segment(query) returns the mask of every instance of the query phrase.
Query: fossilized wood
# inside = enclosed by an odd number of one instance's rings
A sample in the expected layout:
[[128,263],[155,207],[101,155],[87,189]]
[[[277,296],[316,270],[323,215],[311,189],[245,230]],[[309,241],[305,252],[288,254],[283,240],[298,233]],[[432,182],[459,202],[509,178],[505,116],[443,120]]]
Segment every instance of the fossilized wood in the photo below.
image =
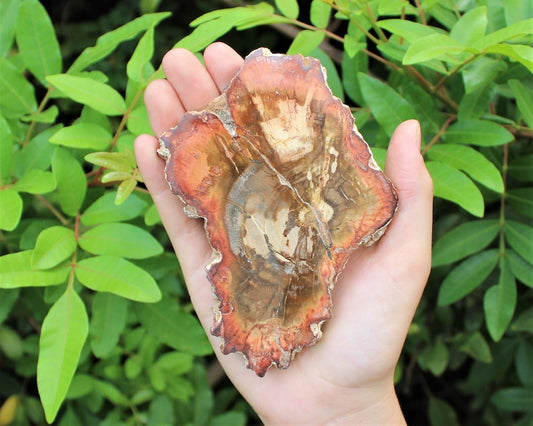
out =
[[331,291],[351,252],[362,244],[371,244],[380,237],[395,212],[397,201],[394,188],[373,160],[370,150],[355,126],[350,110],[332,95],[326,83],[323,69],[317,60],[300,56],[272,55],[267,49],[258,49],[250,54],[226,90],[202,111],[187,113],[177,126],[162,134],[160,154],[167,160],[165,173],[172,190],[185,202],[188,216],[205,218],[205,227],[214,255],[207,269],[216,299],[215,318],[212,333],[223,338],[222,353],[242,351],[249,367],[262,377],[271,364],[286,368],[297,351],[314,343],[321,337],[321,324],[331,316]]

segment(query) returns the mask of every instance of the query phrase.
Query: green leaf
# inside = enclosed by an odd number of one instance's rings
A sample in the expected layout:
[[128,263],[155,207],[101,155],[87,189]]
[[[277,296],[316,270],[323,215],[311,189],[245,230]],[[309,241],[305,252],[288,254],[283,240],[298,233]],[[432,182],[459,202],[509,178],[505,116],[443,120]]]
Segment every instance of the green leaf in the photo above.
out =
[[65,400],[71,400],[78,399],[86,396],[93,391],[95,382],[94,378],[85,374],[79,373],[75,374],[68,389],[67,394]]
[[327,83],[331,90],[333,94],[344,102],[344,91],[341,80],[338,73],[335,65],[331,58],[328,55],[318,48],[316,48],[311,52],[310,56],[314,57],[320,61],[322,65],[326,70]]
[[322,0],[313,0],[311,4],[310,11],[310,20],[313,25],[319,28],[323,29],[327,27],[330,18],[331,12],[331,5]]
[[92,313],[90,325],[90,341],[92,351],[97,358],[105,358],[117,344],[120,336],[126,324],[127,310],[128,306],[127,302],[124,298],[118,297],[110,293],[100,292],[95,294],[92,305]]
[[5,255],[0,257],[0,288],[9,289],[19,287],[47,286],[56,285],[65,282],[70,270],[70,265],[59,266],[55,268],[46,270],[35,270],[31,268],[32,252],[33,251],[29,250]]
[[139,227],[130,224],[122,223],[106,223],[95,227],[82,234],[78,241],[79,245],[85,250],[91,253],[101,255],[109,255],[134,259],[141,259],[155,256],[163,253],[163,248],[155,238],[147,231]]
[[161,223],[161,219],[158,212],[157,207],[153,203],[147,210],[144,216],[144,222],[146,226],[152,226],[156,224]]
[[44,81],[45,77],[49,75],[60,73],[62,68],[62,60],[60,48],[53,25],[43,5],[37,0],[23,0],[19,10],[16,27],[16,39],[18,48],[21,56],[26,66],[40,81]]
[[87,180],[82,167],[78,161],[65,149],[60,147],[56,147],[52,159],[52,170],[56,178],[60,205],[62,210],[66,213],[72,216],[76,216],[83,202],[87,188]]
[[21,121],[26,122],[30,122],[50,124],[55,122],[57,117],[59,114],[59,110],[57,106],[53,105],[51,107],[41,112],[37,112],[27,115],[20,117]]
[[528,155],[524,155],[514,158],[509,162],[508,171],[509,175],[516,179],[520,181],[533,182],[533,154]]
[[491,398],[492,403],[501,410],[506,411],[528,412],[529,413],[533,412],[533,393],[531,388],[509,387],[511,388],[498,389]]
[[517,106],[521,114],[523,119],[529,128],[533,128],[533,97],[529,91],[525,87],[521,82],[515,79],[510,79],[508,83],[516,99]]
[[241,411],[229,411],[224,413],[216,415],[212,418],[210,422],[210,426],[224,426],[228,425],[239,426],[245,426],[247,423],[247,419],[245,413]]
[[485,49],[489,46],[520,37],[531,33],[531,28],[533,28],[533,18],[532,18],[517,22],[506,27],[486,35],[480,39],[473,43],[472,47],[476,50],[480,51]]
[[527,225],[516,221],[506,220],[504,230],[506,239],[510,246],[521,256],[530,263],[533,264],[533,227]]
[[1,113],[0,114],[0,187],[3,183],[8,184],[11,179],[11,175],[13,159],[13,135],[9,125]]
[[75,271],[77,279],[85,286],[95,291],[106,291],[131,300],[147,303],[157,302],[161,298],[161,294],[157,285],[153,278],[145,271],[132,263],[121,258],[110,256],[99,256],[85,259],[77,263]]
[[106,192],[103,196],[98,199],[90,206],[86,209],[81,218],[81,223],[86,226],[91,226],[103,223],[125,221],[138,217],[144,212],[147,207],[147,203],[134,194],[130,195],[124,202],[124,203],[118,206],[114,204],[115,192]]
[[84,303],[70,285],[63,295],[56,301],[43,321],[41,332],[39,350],[39,357],[37,367],[37,385],[46,417],[49,423],[53,422],[65,397],[78,363],[80,355],[88,333],[88,319]]
[[486,363],[492,363],[492,357],[490,348],[486,341],[480,332],[476,331],[477,332],[469,333],[462,335],[458,336],[459,343],[458,348],[460,351],[465,353],[469,355],[473,358],[479,361]]
[[470,45],[484,36],[486,31],[488,22],[487,11],[487,6],[481,6],[470,10],[462,16],[455,24],[450,32],[450,36],[466,46]]
[[522,340],[517,351],[515,361],[516,369],[521,382],[526,386],[533,387],[533,345],[525,340]]
[[414,64],[431,60],[437,58],[446,60],[450,54],[457,54],[462,52],[465,50],[465,46],[461,43],[447,35],[437,33],[416,39],[409,47],[403,58],[403,64],[406,65]]
[[169,298],[165,298],[156,304],[135,305],[137,316],[148,333],[164,343],[177,350],[192,355],[204,355],[212,353],[212,349],[206,336],[204,331],[195,317],[191,314],[182,310],[179,304],[173,301]]
[[482,217],[484,213],[484,201],[480,191],[477,187],[468,177],[458,170],[442,162],[428,161],[426,166],[432,177],[434,186],[434,196],[442,198],[454,202],[475,216]]
[[20,293],[19,289],[14,289],[10,290],[0,289],[0,326],[9,315],[13,307],[17,301]]
[[512,319],[516,307],[517,297],[516,283],[509,267],[505,262],[505,258],[500,258],[500,274],[498,283],[487,290],[484,297],[484,309],[487,328],[493,340],[498,342],[503,336]]
[[95,386],[95,390],[105,398],[115,405],[126,406],[131,405],[124,393],[116,387],[110,383],[99,380],[96,380],[94,384]]
[[452,406],[442,399],[431,397],[429,399],[428,413],[431,426],[459,426],[460,424],[458,420],[457,415],[455,411]]
[[7,117],[11,115],[30,114],[37,109],[37,104],[33,85],[27,81],[14,65],[10,63],[7,59],[0,57],[0,93],[3,93],[0,97],[0,106],[3,110],[3,114]]
[[77,102],[88,106],[106,115],[112,116],[125,114],[126,110],[125,102],[120,93],[110,86],[87,77],[82,77],[65,74],[58,74],[45,77],[49,82],[66,96]]
[[501,125],[485,120],[465,120],[458,121],[449,126],[443,137],[446,143],[455,144],[468,144],[482,146],[496,146],[505,144],[514,140],[514,136]]
[[204,48],[209,44],[222,36],[235,27],[247,26],[247,23],[261,21],[267,19],[272,20],[272,15],[274,11],[273,6],[263,2],[252,6],[223,9],[213,11],[205,14],[194,20],[190,25],[194,27],[197,26],[193,32],[179,41],[174,47],[181,47],[196,52]]
[[518,317],[511,325],[510,329],[514,331],[519,332],[533,333],[533,308],[528,308],[518,316]]
[[31,264],[33,269],[49,269],[55,267],[73,254],[77,246],[74,231],[68,228],[61,226],[52,226],[42,231],[39,235],[37,239],[35,248],[32,254]]
[[118,171],[131,172],[136,166],[134,155],[129,151],[125,152],[96,152],[85,155],[85,160],[98,166]]
[[409,44],[423,37],[431,35],[438,34],[433,27],[410,21],[403,19],[387,19],[378,21],[377,24],[380,28],[384,29],[405,39]]
[[464,67],[461,71],[461,74],[466,94],[469,94],[477,90],[485,88],[493,83],[496,78],[507,70],[508,67],[505,61],[499,60],[486,56],[482,56]]
[[157,25],[160,21],[170,16],[171,12],[162,12],[158,13],[146,14],[131,21],[116,29],[104,34],[97,39],[95,46],[86,48],[74,62],[69,69],[69,73],[73,73],[82,71],[90,65],[99,61],[114,51],[118,45],[137,36],[139,33]]
[[528,58],[533,58],[533,48],[529,46],[525,45],[517,44],[508,44],[496,44],[488,47],[484,50],[488,53],[494,53],[503,55],[508,57],[520,63],[526,67],[533,74],[533,60]]
[[25,192],[33,194],[42,194],[52,192],[56,187],[56,179],[52,173],[50,172],[37,169],[33,169],[25,173],[12,187],[14,189],[20,192]]
[[449,358],[449,352],[446,346],[442,341],[442,339],[438,338],[435,343],[427,346],[421,353],[418,361],[422,367],[422,368],[427,369],[435,376],[440,376],[445,370],[448,364]]
[[317,48],[324,39],[325,33],[319,31],[307,30],[301,30],[294,39],[287,51],[287,55],[301,54],[307,56],[316,48]]
[[21,217],[23,205],[22,199],[18,193],[11,189],[7,188],[7,189],[0,190],[0,230],[11,231],[17,227]]
[[533,4],[528,0],[506,0],[503,5],[504,6],[505,18],[507,25],[511,25],[522,20],[529,18],[533,16]]
[[485,156],[478,151],[468,146],[452,144],[443,144],[439,145],[434,145],[428,152],[428,157],[432,160],[440,161],[465,172],[473,179],[484,185],[495,192],[502,193],[504,189],[503,179],[499,171],[493,163],[488,160]]
[[517,212],[527,217],[533,218],[533,186],[528,188],[519,188],[508,191],[506,197],[510,206]]
[[370,109],[373,115],[384,131],[390,137],[398,125],[402,122],[408,119],[416,118],[416,113],[408,101],[388,85],[363,73],[358,73],[360,88],[366,104]]
[[449,231],[440,238],[434,245],[433,250],[432,266],[434,267],[451,263],[482,250],[488,246],[498,235],[499,227],[498,220],[479,220],[466,222]]
[[111,133],[106,129],[96,124],[88,123],[81,123],[59,129],[50,139],[52,143],[75,148],[85,149],[106,150],[112,139]]
[[445,306],[457,302],[474,290],[485,280],[495,267],[499,258],[499,253],[497,249],[483,251],[474,255],[463,261],[448,274],[442,283],[438,297],[438,306]]
[[131,178],[125,180],[121,182],[117,189],[115,201],[115,204],[118,205],[122,204],[133,191],[137,185],[137,181],[135,178]]
[[275,0],[276,7],[278,8],[281,14],[291,19],[297,19],[299,14],[299,8],[297,0]]
[[458,112],[458,120],[460,121],[472,119],[478,119],[488,111],[490,103],[493,88],[491,84],[486,84],[488,85],[478,87],[477,89],[465,94],[460,101]]
[[14,36],[18,12],[21,0],[2,0],[0,3],[0,57],[7,57],[9,52],[12,47]]
[[529,263],[524,260],[512,250],[505,250],[506,259],[514,276],[520,281],[524,284],[528,286],[533,288],[533,266]]
[[49,139],[62,125],[56,125],[45,130],[39,133],[21,150],[14,153],[13,162],[13,172],[18,177],[22,177],[30,170],[35,169],[46,170],[50,167],[54,149],[55,149],[54,145],[49,143]]
[[153,55],[154,47],[154,32],[153,27],[150,27],[141,38],[136,48],[127,64],[127,74],[129,78],[138,83],[144,83],[150,76],[152,72],[152,68],[150,61]]

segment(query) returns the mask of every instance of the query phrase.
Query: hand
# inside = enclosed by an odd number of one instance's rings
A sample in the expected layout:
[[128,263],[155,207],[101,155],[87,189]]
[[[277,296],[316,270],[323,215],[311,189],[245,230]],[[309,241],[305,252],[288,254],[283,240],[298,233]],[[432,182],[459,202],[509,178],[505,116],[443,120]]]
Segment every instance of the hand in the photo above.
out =
[[[420,128],[417,121],[410,120],[398,126],[391,140],[386,161],[386,173],[396,186],[399,198],[399,208],[385,235],[370,248],[359,248],[350,259],[333,292],[333,318],[324,324],[324,337],[314,346],[298,353],[287,370],[270,369],[262,379],[245,367],[241,354],[222,355],[219,350],[220,340],[211,336],[213,297],[204,267],[211,260],[211,248],[207,241],[202,221],[186,217],[180,200],[170,192],[163,173],[164,163],[157,155],[158,142],[153,136],[141,135],[135,143],[138,164],[180,261],[192,301],[202,325],[206,329],[221,365],[237,388],[266,424],[322,424],[332,422],[351,424],[403,424],[404,420],[394,390],[393,375],[407,332],[429,274],[431,258],[432,201],[432,183],[420,153]],[[227,85],[242,63],[242,58],[227,45],[216,43],[207,48],[204,55],[205,68],[193,54],[183,49],[172,50],[162,60],[167,79],[153,82],[146,90],[145,99],[152,127],[156,135],[175,125],[187,110],[200,110]]]

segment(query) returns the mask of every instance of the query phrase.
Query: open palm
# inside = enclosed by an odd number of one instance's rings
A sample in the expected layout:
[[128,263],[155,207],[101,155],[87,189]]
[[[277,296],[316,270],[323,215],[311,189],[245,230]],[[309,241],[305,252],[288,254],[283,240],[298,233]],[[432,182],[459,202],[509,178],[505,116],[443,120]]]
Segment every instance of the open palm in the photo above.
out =
[[[211,340],[221,364],[232,381],[265,422],[276,424],[322,424],[332,422],[365,424],[394,424],[403,422],[393,387],[393,374],[406,334],[427,279],[430,268],[431,248],[432,184],[420,154],[420,132],[418,122],[411,120],[401,124],[391,139],[386,162],[386,173],[395,185],[399,198],[399,208],[385,236],[372,247],[358,249],[350,259],[333,292],[333,317],[323,326],[324,336],[316,345],[299,353],[288,370],[270,369],[262,379],[246,368],[241,354],[222,355],[218,348],[221,342],[212,336]],[[227,85],[242,63],[242,58],[227,45],[216,43],[207,48],[204,55],[205,68],[193,54],[183,49],[173,50],[164,57],[163,65],[167,79],[155,81],[147,88],[145,99],[152,127],[156,135],[175,125],[187,110],[200,110]],[[211,260],[211,250],[201,220],[186,217],[180,200],[171,193],[163,173],[164,163],[156,154],[158,143],[154,136],[144,135],[136,140],[136,152],[138,164],[178,256],[194,306],[204,328],[208,331],[213,324],[212,309],[214,301],[210,285],[206,278],[205,265]]]

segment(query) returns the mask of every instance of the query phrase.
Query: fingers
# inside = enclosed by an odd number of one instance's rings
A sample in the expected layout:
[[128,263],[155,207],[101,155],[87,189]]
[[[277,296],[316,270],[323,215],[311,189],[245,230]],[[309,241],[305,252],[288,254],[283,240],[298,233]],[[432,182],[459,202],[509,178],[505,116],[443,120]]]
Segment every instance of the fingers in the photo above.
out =
[[430,269],[431,253],[433,187],[431,178],[420,153],[420,126],[416,120],[408,120],[398,126],[391,139],[387,155],[385,171],[397,189],[398,197],[398,209],[379,248],[385,250],[397,260],[394,267],[401,271],[406,268],[415,270],[405,271],[405,274],[412,274],[413,279],[419,276],[421,284],[425,284]]
[[219,91],[223,91],[244,61],[230,46],[223,43],[214,43],[207,47],[204,53],[204,59],[207,69],[217,86]]

